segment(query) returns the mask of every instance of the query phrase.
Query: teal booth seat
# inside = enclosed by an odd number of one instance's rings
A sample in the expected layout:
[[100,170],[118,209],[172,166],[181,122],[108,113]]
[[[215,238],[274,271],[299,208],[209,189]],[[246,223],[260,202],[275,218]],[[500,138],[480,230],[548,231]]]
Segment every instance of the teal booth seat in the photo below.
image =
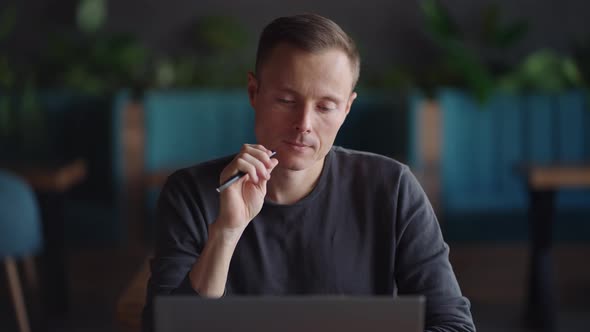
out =
[[[469,221],[473,226],[481,216],[498,214],[526,216],[528,197],[524,180],[515,171],[516,165],[524,163],[546,164],[557,163],[590,163],[590,111],[586,95],[581,91],[570,91],[558,94],[535,94],[519,95],[497,94],[484,104],[480,104],[463,91],[455,89],[441,89],[436,97],[440,107],[442,126],[440,171],[441,179],[441,202],[445,220],[449,221],[449,227],[453,227],[452,222],[464,216],[478,215]],[[585,211],[590,211],[590,190],[559,190],[556,201],[558,214],[582,210],[582,218],[590,219]],[[414,96],[411,102],[410,129],[410,158],[412,166],[419,167],[421,163],[417,149],[417,120],[421,96]],[[497,217],[494,221],[496,229],[505,227]],[[507,227],[526,229],[513,223]]]
[[243,143],[255,143],[254,128],[254,113],[249,104],[247,93],[243,91],[153,91],[146,94],[143,101],[145,118],[145,172],[151,172],[176,169],[237,152]]
[[31,189],[23,180],[8,172],[0,170],[0,260],[5,257],[13,257],[17,258],[34,255],[42,249],[42,235],[41,228],[40,213],[34,193]]
[[[244,143],[255,143],[254,124],[254,112],[249,103],[246,89],[237,91],[206,91],[201,90],[171,91],[149,91],[144,95],[145,149],[144,170],[149,173],[165,170],[174,170],[208,160],[236,153]],[[361,93],[353,105],[352,109],[337,138],[335,144],[355,149],[359,149],[383,154],[401,159],[405,157],[406,122],[403,104],[403,98],[379,94]],[[153,211],[159,190],[152,190],[147,197],[148,211]],[[122,164],[117,168],[122,170]]]
[[[146,94],[144,100],[145,122],[145,171],[150,172],[183,167],[211,159],[236,153],[244,143],[255,143],[254,126],[254,112],[249,103],[246,91],[176,91],[162,92],[154,91]],[[368,93],[360,95],[355,102],[334,144],[356,149],[365,150],[403,159],[405,154],[406,121],[401,98]]]

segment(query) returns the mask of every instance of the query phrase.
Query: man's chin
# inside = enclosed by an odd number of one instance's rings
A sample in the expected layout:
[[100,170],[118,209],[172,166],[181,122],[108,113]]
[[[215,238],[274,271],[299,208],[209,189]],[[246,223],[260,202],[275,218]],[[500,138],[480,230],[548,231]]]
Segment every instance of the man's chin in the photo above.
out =
[[279,163],[278,167],[279,167],[286,170],[293,171],[303,171],[307,169],[311,165],[301,162],[282,162],[284,163]]
[[290,156],[284,156],[284,158],[281,158],[277,167],[293,171],[301,171],[305,170],[309,168],[313,165],[313,161],[307,158],[298,157]]
[[277,167],[288,170],[293,171],[302,171],[310,169],[314,167],[320,161],[315,159],[313,155],[305,156],[283,155],[281,159],[279,156],[279,163]]

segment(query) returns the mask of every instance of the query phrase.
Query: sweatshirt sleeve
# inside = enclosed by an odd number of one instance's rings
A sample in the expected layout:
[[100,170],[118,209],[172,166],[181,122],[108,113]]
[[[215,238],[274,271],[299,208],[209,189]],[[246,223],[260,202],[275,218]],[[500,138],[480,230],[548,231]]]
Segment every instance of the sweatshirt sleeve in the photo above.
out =
[[157,205],[156,218],[156,236],[155,253],[150,262],[151,275],[147,285],[146,303],[142,315],[142,331],[153,331],[153,301],[156,296],[181,294],[198,296],[190,284],[189,273],[193,265],[197,260],[206,241],[207,231],[207,223],[199,208],[194,182],[189,174],[179,171],[169,177],[160,194]]
[[436,216],[423,190],[416,179],[406,166],[401,173],[400,184],[397,200],[396,249],[395,277],[398,290],[398,294],[418,294],[426,296],[426,310],[425,327],[426,331],[476,331],[470,310],[470,302],[462,294],[449,260],[449,247],[444,241]]

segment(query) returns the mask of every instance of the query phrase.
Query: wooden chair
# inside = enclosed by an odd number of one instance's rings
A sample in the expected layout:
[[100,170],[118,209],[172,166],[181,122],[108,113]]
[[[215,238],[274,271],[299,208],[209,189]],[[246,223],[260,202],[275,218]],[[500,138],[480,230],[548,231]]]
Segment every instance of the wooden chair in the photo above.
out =
[[125,288],[117,301],[116,316],[119,327],[122,331],[135,332],[139,332],[141,327],[141,315],[145,304],[147,283],[150,276],[149,263],[149,258],[145,261]]

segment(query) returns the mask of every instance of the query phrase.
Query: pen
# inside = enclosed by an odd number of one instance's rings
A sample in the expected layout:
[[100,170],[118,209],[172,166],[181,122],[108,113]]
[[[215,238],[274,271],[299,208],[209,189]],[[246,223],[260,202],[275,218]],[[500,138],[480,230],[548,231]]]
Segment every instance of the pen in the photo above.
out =
[[[247,174],[247,173],[240,171],[239,172],[231,177],[227,180],[220,186],[215,189],[220,193],[227,188],[232,184]],[[272,151],[271,155],[269,157],[271,158],[276,155],[276,151]]]

